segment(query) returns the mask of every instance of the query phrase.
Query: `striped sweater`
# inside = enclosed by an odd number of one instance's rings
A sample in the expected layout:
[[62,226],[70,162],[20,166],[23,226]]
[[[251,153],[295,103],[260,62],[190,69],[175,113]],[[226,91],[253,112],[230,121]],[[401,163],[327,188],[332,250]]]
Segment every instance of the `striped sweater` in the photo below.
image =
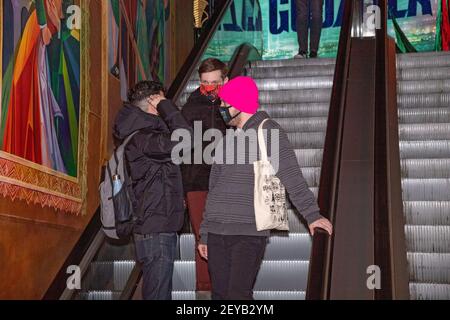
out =
[[[215,161],[210,174],[209,191],[202,224],[200,230],[201,238],[200,242],[206,245],[208,233],[227,235],[270,236],[270,231],[257,232],[254,209],[254,173],[253,162],[259,158],[259,149],[256,143],[249,143],[250,139],[246,140],[244,152],[237,152],[237,143],[234,149],[227,148],[227,141],[231,141],[230,136],[234,136],[236,140],[239,135],[252,136],[248,133],[256,134],[258,128],[262,121],[269,118],[267,112],[258,112],[249,119],[242,129],[237,131],[234,135],[229,133],[216,147]],[[294,151],[286,134],[279,124],[271,119],[264,124],[264,128],[267,132],[265,137],[269,158],[278,160],[278,170],[276,174],[283,184],[291,202],[309,224],[321,218],[315,197],[309,189],[298,164]],[[272,153],[272,138],[276,133],[279,141],[277,149],[275,142]]]

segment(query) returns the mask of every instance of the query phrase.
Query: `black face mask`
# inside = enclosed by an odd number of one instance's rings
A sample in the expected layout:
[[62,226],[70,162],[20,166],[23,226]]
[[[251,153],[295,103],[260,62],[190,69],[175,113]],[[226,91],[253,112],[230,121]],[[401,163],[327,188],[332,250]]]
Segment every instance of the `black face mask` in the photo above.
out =
[[232,107],[219,107],[219,110],[222,117],[225,123],[228,124],[234,119],[238,117],[242,112],[240,112],[234,116],[231,115],[229,109]]

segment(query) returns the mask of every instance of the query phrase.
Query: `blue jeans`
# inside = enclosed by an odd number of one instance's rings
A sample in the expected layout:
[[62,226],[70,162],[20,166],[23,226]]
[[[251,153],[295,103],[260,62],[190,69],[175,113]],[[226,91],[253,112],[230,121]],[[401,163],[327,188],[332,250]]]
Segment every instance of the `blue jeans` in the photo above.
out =
[[146,235],[134,235],[137,260],[141,265],[143,274],[143,280],[142,295],[144,300],[171,300],[172,286],[172,281],[177,242],[177,233],[154,233]]

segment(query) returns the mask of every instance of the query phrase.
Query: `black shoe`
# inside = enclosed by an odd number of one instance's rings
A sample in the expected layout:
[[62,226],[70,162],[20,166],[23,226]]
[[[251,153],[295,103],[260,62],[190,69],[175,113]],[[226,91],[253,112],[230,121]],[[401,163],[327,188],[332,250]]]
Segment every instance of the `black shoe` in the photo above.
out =
[[309,56],[309,58],[317,58],[318,57],[318,53],[316,52],[311,52]]

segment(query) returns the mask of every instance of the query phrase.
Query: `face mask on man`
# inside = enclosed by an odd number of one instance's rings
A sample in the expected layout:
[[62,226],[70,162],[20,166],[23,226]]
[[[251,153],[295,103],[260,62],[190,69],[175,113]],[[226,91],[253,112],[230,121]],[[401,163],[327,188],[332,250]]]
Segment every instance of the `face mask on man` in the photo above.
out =
[[230,112],[230,106],[226,106],[228,107],[219,107],[219,110],[221,115],[223,119],[226,124],[230,124],[232,120],[233,120],[239,116],[242,112],[237,113],[235,116],[232,116]]
[[203,95],[213,99],[214,100],[218,98],[218,95],[220,90],[222,86],[221,84],[201,84],[200,89],[200,93]]

